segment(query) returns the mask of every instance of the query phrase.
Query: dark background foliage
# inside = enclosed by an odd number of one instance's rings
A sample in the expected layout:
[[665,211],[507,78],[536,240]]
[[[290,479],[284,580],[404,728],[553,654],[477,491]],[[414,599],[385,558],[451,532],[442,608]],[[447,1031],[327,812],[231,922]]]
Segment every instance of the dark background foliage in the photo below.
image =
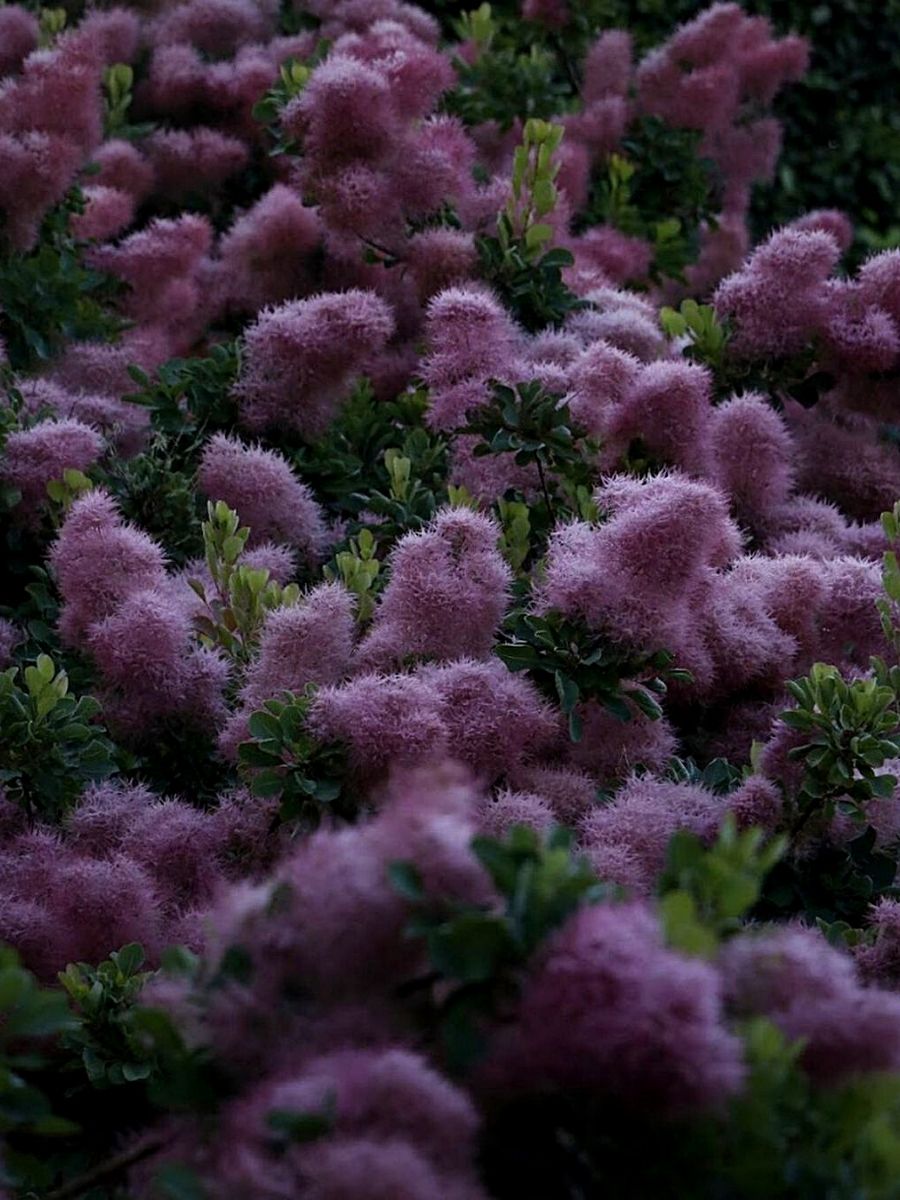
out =
[[[748,12],[769,17],[779,33],[796,32],[808,37],[812,45],[811,69],[803,80],[782,91],[774,108],[785,124],[785,145],[774,183],[757,189],[753,212],[756,237],[804,212],[821,207],[839,207],[851,214],[857,229],[856,260],[873,249],[900,244],[900,214],[896,200],[900,192],[900,106],[896,102],[896,81],[900,75],[900,0],[746,0],[741,6]],[[618,27],[630,29],[639,54],[669,37],[676,23],[693,19],[704,6],[689,0],[587,0],[569,6],[584,24],[598,29]],[[439,1],[424,6],[442,19],[449,36],[460,14],[476,6],[469,0],[459,3]],[[519,10],[518,0],[500,0],[491,6],[496,13],[513,14]]]
[[[754,209],[759,232],[816,206],[846,208],[857,222],[857,253],[900,241],[900,216],[896,199],[900,190],[900,107],[896,102],[896,82],[900,68],[900,0],[832,0],[814,5],[800,0],[760,0],[746,4],[747,10],[767,14],[780,29],[793,28],[809,37],[813,45],[812,68],[803,81],[784,92],[774,106],[786,125],[785,149],[774,185],[761,190]],[[696,6],[682,5],[686,14]]]

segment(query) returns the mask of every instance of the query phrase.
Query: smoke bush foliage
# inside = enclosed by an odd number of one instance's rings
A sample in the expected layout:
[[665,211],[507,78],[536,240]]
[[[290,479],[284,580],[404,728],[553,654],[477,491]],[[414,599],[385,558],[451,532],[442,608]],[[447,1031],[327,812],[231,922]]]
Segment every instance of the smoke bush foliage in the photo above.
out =
[[[500,0],[471,9],[385,0],[164,0],[143,6],[0,9],[0,665],[0,1192],[18,1200],[436,1200],[674,1196],[678,1200],[894,1200],[900,1151],[900,395],[900,253],[889,248],[897,124],[883,97],[894,54],[888,4],[875,38],[872,6],[588,0]],[[827,96],[836,120],[809,119],[809,99]]]
[[47,655],[40,655],[35,664],[20,670],[10,666],[0,678],[0,711],[3,723],[3,747],[0,751],[0,778],[8,801],[22,806],[29,817],[58,818],[79,794],[86,782],[105,778],[117,771],[115,746],[104,736],[105,730],[91,723],[101,709],[91,697],[74,697],[68,694],[68,681],[65,671],[57,671],[53,662]]

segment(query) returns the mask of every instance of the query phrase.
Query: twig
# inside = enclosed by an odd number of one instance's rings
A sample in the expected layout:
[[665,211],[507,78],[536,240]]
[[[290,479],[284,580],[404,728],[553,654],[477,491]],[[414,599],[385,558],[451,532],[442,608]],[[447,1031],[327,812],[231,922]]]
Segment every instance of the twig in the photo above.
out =
[[559,35],[555,34],[552,39],[556,54],[557,60],[561,66],[576,96],[580,93],[582,84],[579,74],[568,53]]
[[141,1161],[162,1148],[165,1143],[165,1138],[158,1135],[111,1157],[48,1194],[44,1200],[73,1200],[95,1186],[122,1173],[131,1166]]
[[404,256],[399,252],[391,250],[373,239],[357,233],[356,236],[369,248],[398,263],[405,262]]
[[540,482],[545,502],[551,521],[554,519],[554,511],[547,485],[540,455],[539,453],[535,459],[537,466]]

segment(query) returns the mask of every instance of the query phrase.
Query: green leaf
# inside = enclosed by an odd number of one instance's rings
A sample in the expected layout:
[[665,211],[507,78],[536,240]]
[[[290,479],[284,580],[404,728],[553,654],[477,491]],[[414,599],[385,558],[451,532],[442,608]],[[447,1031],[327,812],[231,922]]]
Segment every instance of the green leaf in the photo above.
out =
[[527,231],[525,237],[526,246],[530,249],[536,249],[552,238],[553,234],[552,226],[543,223],[539,223],[531,226]]
[[164,948],[161,957],[161,967],[166,973],[190,975],[195,971],[199,961],[196,955],[186,947],[182,945],[174,945]]
[[143,1063],[123,1063],[121,1068],[124,1079],[129,1082],[141,1081],[149,1078],[152,1072],[152,1065],[148,1062]]
[[659,902],[660,917],[668,942],[674,947],[688,953],[703,956],[712,956],[717,948],[717,940],[714,934],[702,925],[698,919],[695,901],[687,891],[673,891],[662,897]]
[[145,953],[142,945],[138,943],[129,943],[111,956],[123,975],[127,977],[135,975],[145,963]]
[[604,707],[624,723],[630,722],[632,718],[632,714],[630,709],[622,697],[615,695],[605,695],[601,698]]
[[[0,971],[0,1014],[4,1014],[13,1008],[32,987],[32,981],[24,969],[17,967],[6,967]],[[0,1025],[0,1032],[2,1032],[2,1025]]]
[[514,670],[537,666],[540,662],[540,658],[534,647],[524,642],[516,642],[500,643],[495,648],[495,652],[507,666]]
[[269,768],[281,762],[281,753],[279,747],[274,742],[244,742],[238,746],[238,758],[241,765],[256,767]]
[[480,912],[464,913],[432,933],[428,940],[431,961],[435,968],[450,977],[466,982],[477,982],[489,979],[502,960],[515,955],[515,946],[507,929],[496,917]]
[[395,890],[406,899],[416,902],[420,901],[424,895],[424,884],[420,871],[413,863],[405,861],[395,861],[388,866],[388,875],[391,883]]
[[327,779],[315,781],[312,794],[317,801],[322,804],[331,804],[338,799],[341,794],[343,789],[342,784],[339,780]]
[[628,697],[642,713],[652,721],[656,721],[662,718],[664,712],[653,695],[641,688],[637,688],[628,691]]
[[670,838],[667,849],[667,870],[680,879],[685,873],[695,870],[704,859],[704,847],[696,835],[686,830],[678,830]]
[[2,1030],[3,1036],[8,1039],[51,1036],[73,1028],[76,1022],[68,1007],[65,997],[60,993],[41,992],[36,994],[25,1007],[17,1009],[8,1014]]
[[269,739],[279,742],[281,737],[281,724],[275,716],[263,710],[257,710],[251,714],[249,721],[249,730],[252,736],[260,741]]
[[561,247],[557,247],[547,252],[540,260],[540,267],[545,270],[565,268],[574,265],[574,258],[571,252]]
[[195,1172],[189,1168],[179,1163],[168,1163],[155,1174],[153,1182],[160,1195],[168,1200],[208,1200],[208,1195]]
[[253,777],[250,786],[253,795],[264,798],[278,795],[284,790],[285,780],[281,773],[271,770],[265,770]]
[[890,798],[893,794],[897,786],[897,778],[889,773],[877,776],[871,780],[870,787],[873,796],[880,798]]
[[563,712],[567,714],[571,712],[580,699],[580,690],[576,682],[570,678],[563,675],[560,671],[556,671],[554,677],[556,689]]
[[232,979],[243,984],[249,983],[253,974],[253,964],[252,957],[244,946],[233,944],[228,947],[222,957],[219,967],[219,973],[222,978]]
[[282,1139],[297,1144],[303,1144],[322,1137],[332,1130],[334,1122],[334,1116],[328,1112],[300,1112],[283,1109],[274,1109],[267,1114],[266,1121],[268,1127]]

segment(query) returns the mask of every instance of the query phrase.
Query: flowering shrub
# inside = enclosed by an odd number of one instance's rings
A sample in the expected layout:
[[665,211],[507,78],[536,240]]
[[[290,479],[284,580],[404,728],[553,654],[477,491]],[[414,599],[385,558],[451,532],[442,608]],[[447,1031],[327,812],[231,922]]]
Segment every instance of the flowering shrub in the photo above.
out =
[[[390,0],[164,0],[148,6],[0,9],[0,651],[0,1189],[15,1200],[488,1200],[671,1196],[679,1200],[894,1200],[900,1145],[900,254],[878,241],[879,207],[848,170],[827,190],[831,129],[798,148],[802,99],[816,18],[796,5],[797,31],[728,3],[502,0],[473,9]],[[894,119],[869,109],[859,136]]]

